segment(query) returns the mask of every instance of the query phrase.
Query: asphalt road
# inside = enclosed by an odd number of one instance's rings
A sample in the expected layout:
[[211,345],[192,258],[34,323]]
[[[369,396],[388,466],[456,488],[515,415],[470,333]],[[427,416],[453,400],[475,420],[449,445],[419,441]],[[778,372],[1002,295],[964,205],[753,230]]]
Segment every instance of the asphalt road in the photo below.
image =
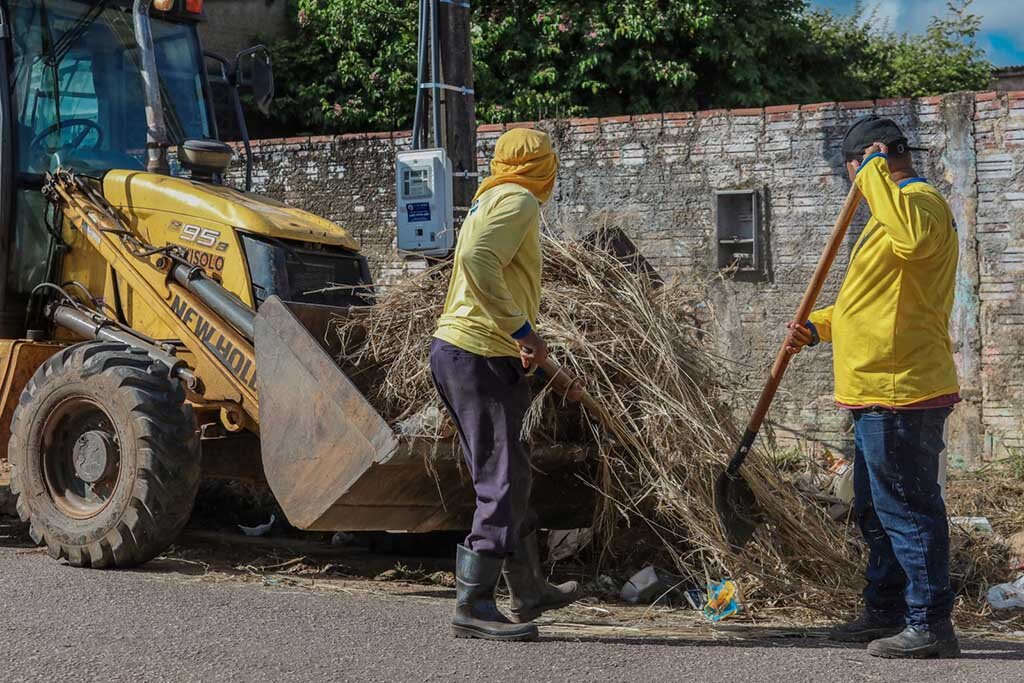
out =
[[452,591],[428,586],[414,594],[381,594],[359,590],[326,592],[248,582],[197,578],[173,563],[159,563],[137,571],[103,572],[64,567],[37,551],[20,547],[8,537],[0,546],[0,680],[5,681],[358,681],[689,681],[740,682],[945,681],[994,683],[1024,680],[1024,641],[966,640],[964,659],[928,662],[887,662],[869,657],[862,649],[836,647],[819,638],[759,639],[753,626],[754,640],[716,639],[713,634],[682,637],[632,630],[633,637],[588,635],[565,625],[542,626],[540,642],[516,644],[453,640],[447,629]]

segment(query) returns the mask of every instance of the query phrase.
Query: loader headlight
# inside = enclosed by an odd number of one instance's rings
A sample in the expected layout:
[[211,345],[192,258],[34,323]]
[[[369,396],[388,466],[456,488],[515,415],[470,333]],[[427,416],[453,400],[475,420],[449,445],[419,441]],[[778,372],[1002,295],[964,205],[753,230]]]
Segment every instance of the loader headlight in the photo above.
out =
[[373,302],[369,300],[370,275],[366,259],[362,255],[337,247],[313,244],[242,233],[241,237],[257,306],[273,294],[284,300],[338,306],[359,305]]

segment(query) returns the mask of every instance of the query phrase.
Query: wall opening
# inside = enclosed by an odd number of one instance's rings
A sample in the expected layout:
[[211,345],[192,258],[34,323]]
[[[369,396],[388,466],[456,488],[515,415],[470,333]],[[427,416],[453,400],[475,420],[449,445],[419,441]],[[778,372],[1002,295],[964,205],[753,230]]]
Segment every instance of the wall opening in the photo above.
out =
[[756,190],[722,190],[715,193],[716,250],[718,270],[730,272],[744,280],[767,281],[767,271],[761,243],[764,234],[763,217],[760,193]]

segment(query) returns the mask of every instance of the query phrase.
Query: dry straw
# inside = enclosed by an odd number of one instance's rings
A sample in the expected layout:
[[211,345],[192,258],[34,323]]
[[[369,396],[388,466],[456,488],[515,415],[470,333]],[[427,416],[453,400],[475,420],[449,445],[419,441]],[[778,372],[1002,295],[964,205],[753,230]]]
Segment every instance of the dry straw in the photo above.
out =
[[[586,415],[579,406],[567,406],[547,389],[538,393],[525,434],[533,443],[584,443],[593,449],[602,464],[596,485],[603,497],[595,522],[609,551],[636,544],[616,542],[641,535],[660,540],[659,560],[672,562],[683,578],[700,587],[709,578],[733,577],[740,581],[747,607],[805,606],[829,612],[845,611],[856,604],[863,550],[851,525],[833,521],[822,505],[798,490],[763,449],[754,453],[745,466],[745,474],[764,512],[765,524],[743,553],[732,552],[714,514],[713,483],[735,445],[738,432],[727,407],[741,389],[725,379],[730,376],[707,342],[705,296],[684,282],[656,282],[634,263],[588,243],[544,238],[543,306],[538,326],[557,361],[587,382],[588,390],[603,408],[601,416]],[[389,289],[373,309],[337,324],[348,351],[344,364],[375,406],[395,425],[438,404],[428,370],[429,343],[446,290],[448,264],[442,264]],[[436,435],[450,436],[450,426],[440,425]]]

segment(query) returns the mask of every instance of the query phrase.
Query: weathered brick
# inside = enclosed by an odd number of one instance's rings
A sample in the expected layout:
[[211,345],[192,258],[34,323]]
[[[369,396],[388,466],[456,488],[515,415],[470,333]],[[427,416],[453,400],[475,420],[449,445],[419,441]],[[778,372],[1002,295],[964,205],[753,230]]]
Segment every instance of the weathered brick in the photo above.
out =
[[838,107],[842,110],[869,109],[873,109],[876,103],[872,100],[860,100],[858,101],[843,101],[838,103]]
[[838,108],[838,102],[822,102],[820,103],[816,103],[800,105],[800,111],[815,112]]
[[[932,150],[917,157],[920,171],[950,197],[958,215],[963,244],[974,245],[976,260],[977,324],[982,334],[976,374],[963,379],[966,402],[957,413],[979,417],[967,425],[991,443],[994,454],[1024,440],[1019,408],[1024,402],[1024,215],[1024,93],[976,95],[781,106],[732,111],[678,112],[640,116],[481,126],[478,132],[478,164],[486,170],[497,137],[511,127],[539,127],[552,132],[563,160],[555,197],[544,209],[550,225],[576,235],[606,224],[623,228],[662,275],[708,282],[721,327],[712,340],[720,354],[738,361],[733,372],[756,385],[772,360],[784,324],[796,306],[848,188],[837,151],[846,126],[864,110],[885,112],[904,126],[910,138]],[[294,203],[348,227],[361,242],[379,281],[386,284],[423,269],[423,261],[395,253],[394,154],[410,145],[410,132],[253,141],[255,190]],[[761,239],[770,258],[771,278],[764,282],[716,279],[715,191],[753,187],[761,192],[768,219]],[[821,439],[830,446],[849,447],[847,417],[831,405],[831,353],[826,349],[800,357],[786,382],[801,392],[781,396],[772,411],[780,439]],[[834,300],[851,247],[867,215],[862,209],[827,283],[821,302]],[[243,168],[237,163],[231,175],[236,185]],[[966,126],[966,137],[956,138],[956,126]]]

